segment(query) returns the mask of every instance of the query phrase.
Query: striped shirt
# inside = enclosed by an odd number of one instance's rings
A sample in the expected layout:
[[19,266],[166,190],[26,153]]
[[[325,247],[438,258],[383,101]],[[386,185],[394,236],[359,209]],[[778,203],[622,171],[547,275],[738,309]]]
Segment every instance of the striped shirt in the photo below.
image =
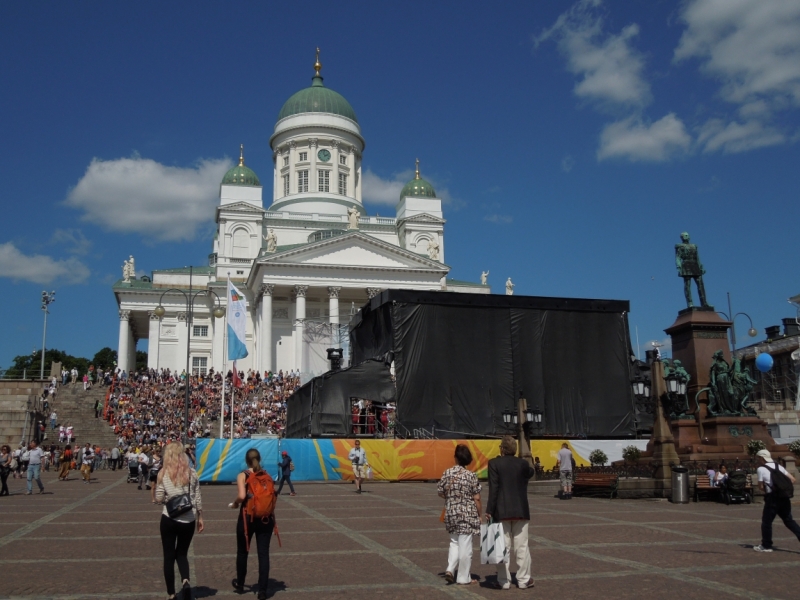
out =
[[[202,501],[199,486],[199,480],[194,469],[190,469],[190,480],[188,485],[180,487],[173,484],[165,471],[156,488],[156,501],[165,504],[170,498],[184,494],[189,493],[191,502],[193,507],[192,511],[185,513],[174,519],[180,522],[193,522],[196,518],[197,512],[202,510]],[[165,505],[162,511],[162,515],[169,516]]]

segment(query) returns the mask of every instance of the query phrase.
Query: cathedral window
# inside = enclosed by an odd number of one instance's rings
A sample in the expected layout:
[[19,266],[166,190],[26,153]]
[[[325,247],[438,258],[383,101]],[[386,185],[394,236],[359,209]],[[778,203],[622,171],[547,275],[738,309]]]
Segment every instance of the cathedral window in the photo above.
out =
[[208,337],[208,326],[202,326],[195,325],[193,328],[193,337]]
[[302,170],[297,172],[298,180],[298,193],[303,193],[308,192],[308,170]]
[[207,372],[207,357],[192,357],[192,375],[205,375]]
[[283,166],[288,166],[289,162],[289,158],[290,157],[286,156],[284,157],[283,158]]
[[289,176],[288,174],[283,176],[283,195],[288,197],[289,193]]
[[330,171],[326,170],[322,170],[318,172],[318,192],[330,192]]
[[339,159],[339,164],[342,165],[347,165],[347,156],[344,154],[340,154]]
[[308,160],[308,153],[306,152],[299,152],[299,160],[300,162],[304,162]]
[[339,195],[347,196],[347,175],[343,173],[339,173],[338,178],[338,191]]

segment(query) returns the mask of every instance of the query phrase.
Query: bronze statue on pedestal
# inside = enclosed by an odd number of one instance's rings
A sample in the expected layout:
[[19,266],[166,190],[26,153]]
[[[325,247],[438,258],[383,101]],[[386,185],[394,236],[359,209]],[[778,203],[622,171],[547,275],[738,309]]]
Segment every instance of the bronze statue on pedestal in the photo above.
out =
[[691,281],[694,280],[697,286],[700,304],[704,308],[714,309],[707,302],[703,281],[702,277],[706,272],[699,258],[699,253],[696,245],[689,243],[690,237],[687,232],[682,232],[681,237],[682,243],[675,245],[676,266],[680,277],[684,278],[684,291],[688,309],[694,307],[691,288]]

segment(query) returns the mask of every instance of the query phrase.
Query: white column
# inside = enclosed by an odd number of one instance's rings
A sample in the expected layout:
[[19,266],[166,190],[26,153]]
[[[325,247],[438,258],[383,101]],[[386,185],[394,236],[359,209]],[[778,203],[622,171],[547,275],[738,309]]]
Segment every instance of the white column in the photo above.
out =
[[339,321],[339,296],[341,287],[328,287],[329,297],[329,321],[331,325],[332,333],[332,342],[335,347],[339,347],[340,341],[338,333]]
[[[176,358],[176,363],[174,369],[179,374],[186,369],[186,352],[187,344],[190,334],[187,327],[187,312],[178,312],[178,323],[176,329],[178,340],[177,349],[175,354]],[[189,371],[191,371],[191,362],[189,365]]]
[[120,370],[128,371],[127,364],[129,356],[129,337],[130,333],[129,322],[130,311],[126,310],[119,310],[120,325],[119,332],[118,352],[117,365]]
[[159,369],[160,367],[159,362],[160,322],[160,318],[156,315],[154,311],[148,311],[149,321],[148,352],[148,369]]
[[274,345],[272,337],[272,295],[274,291],[274,284],[261,284],[260,291],[262,296],[260,310],[260,361],[259,370],[263,372],[273,370],[273,351]]
[[309,192],[318,192],[319,186],[318,180],[317,159],[318,140],[312,137],[309,141],[309,158],[311,165],[309,175]]
[[134,371],[135,373],[136,367],[136,343],[137,341],[134,335],[132,328],[128,327],[128,350],[129,354],[128,361],[128,372]]
[[226,359],[224,352],[224,342],[226,330],[226,316],[212,319],[212,357],[211,364],[216,372],[222,372],[224,368]]
[[303,355],[303,326],[306,316],[306,293],[309,286],[305,285],[295,285],[294,287],[296,294],[296,310],[294,326],[295,334],[295,369],[299,369],[302,374],[303,371],[302,357]]
[[290,194],[294,194],[298,193],[297,174],[297,170],[295,166],[297,159],[296,143],[294,139],[289,142],[289,160]]

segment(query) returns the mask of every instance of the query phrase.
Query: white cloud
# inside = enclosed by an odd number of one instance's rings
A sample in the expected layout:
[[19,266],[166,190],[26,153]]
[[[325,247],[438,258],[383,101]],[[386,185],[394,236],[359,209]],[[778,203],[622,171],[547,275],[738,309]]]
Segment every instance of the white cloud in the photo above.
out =
[[107,230],[125,233],[137,233],[147,238],[162,241],[179,241],[192,239],[200,225],[211,222],[218,199],[220,182],[232,163],[227,159],[200,160],[195,168],[185,168],[166,166],[155,161],[136,156],[107,161],[93,159],[84,175],[67,196],[66,205],[84,211],[82,220],[100,225]]
[[496,214],[485,215],[483,220],[489,222],[497,224],[508,224],[513,222],[513,217],[508,215]]
[[575,164],[575,160],[571,155],[567,155],[562,159],[561,163],[561,167],[563,172],[568,173],[571,171]]
[[367,168],[364,174],[363,179],[363,197],[364,201],[369,203],[395,206],[399,201],[400,194],[404,185],[414,177],[414,170],[409,170],[394,174],[390,178],[384,179]]
[[86,238],[82,231],[77,229],[56,229],[53,233],[51,240],[51,244],[63,244],[67,246],[68,252],[78,255],[86,255],[92,246],[92,242]]
[[74,284],[83,282],[90,276],[90,270],[75,257],[61,260],[56,260],[49,256],[41,255],[25,255],[11,242],[0,244],[0,277],[7,277],[12,279],[44,284],[48,284],[58,280],[66,284]]
[[704,146],[704,153],[712,152],[720,150],[725,153],[738,153],[762,147],[780,144],[786,142],[786,136],[773,128],[764,125],[760,122],[755,120],[744,123],[733,122],[727,123],[720,119],[711,119],[701,128],[698,138],[698,143]]
[[613,158],[625,158],[633,162],[642,161],[661,162],[685,153],[690,149],[691,138],[686,131],[683,122],[671,113],[651,124],[647,124],[637,117],[631,117],[608,125],[602,130],[597,156],[598,160]]
[[800,3],[795,0],[695,0],[685,4],[681,17],[687,25],[673,56],[676,62],[692,58],[700,59],[703,71],[722,82],[721,95],[726,101],[739,104],[746,110],[755,102],[761,102],[760,109],[768,108],[775,110],[800,105]]
[[639,26],[635,24],[628,25],[615,35],[603,31],[603,19],[593,9],[599,7],[600,2],[596,0],[583,0],[561,15],[553,26],[534,38],[535,46],[551,38],[556,39],[561,53],[566,57],[568,70],[582,78],[575,84],[574,93],[579,97],[609,105],[632,106],[644,106],[651,101],[650,85],[643,77],[644,57],[631,43],[639,35]]

